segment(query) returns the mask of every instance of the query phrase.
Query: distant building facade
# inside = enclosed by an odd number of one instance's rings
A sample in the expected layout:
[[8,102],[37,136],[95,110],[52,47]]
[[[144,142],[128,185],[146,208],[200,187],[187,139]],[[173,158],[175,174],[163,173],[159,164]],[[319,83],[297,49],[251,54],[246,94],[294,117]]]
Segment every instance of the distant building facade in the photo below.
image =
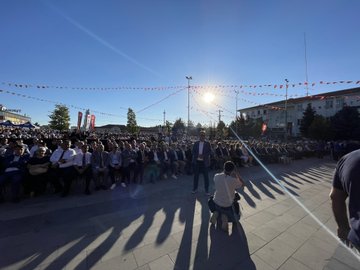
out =
[[2,105],[0,105],[0,122],[4,122],[9,120],[14,124],[23,124],[27,122],[31,122],[31,118],[27,116],[21,115],[14,112],[12,112],[8,110]]
[[242,115],[252,119],[257,119],[261,118],[267,125],[267,133],[274,135],[284,136],[286,128],[289,136],[300,136],[300,127],[303,114],[306,109],[308,104],[317,112],[315,113],[328,119],[333,116],[345,106],[355,107],[360,111],[360,87],[356,88],[331,92],[293,99],[293,98],[281,101],[242,109],[238,110]]

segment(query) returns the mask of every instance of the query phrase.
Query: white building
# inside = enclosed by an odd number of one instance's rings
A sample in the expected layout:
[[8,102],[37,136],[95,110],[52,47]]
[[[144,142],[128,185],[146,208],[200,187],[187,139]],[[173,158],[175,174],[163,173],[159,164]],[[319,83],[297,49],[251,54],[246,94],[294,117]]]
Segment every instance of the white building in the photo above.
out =
[[308,104],[311,104],[312,108],[316,111],[316,114],[324,116],[325,118],[329,118],[334,115],[345,106],[356,107],[359,111],[360,105],[360,87],[315,95],[313,96],[303,97],[299,98],[284,100],[276,102],[238,110],[241,114],[253,119],[261,118],[263,121],[267,123],[268,132],[274,135],[285,135],[285,123],[287,122],[288,136],[300,136],[300,125],[303,114]]

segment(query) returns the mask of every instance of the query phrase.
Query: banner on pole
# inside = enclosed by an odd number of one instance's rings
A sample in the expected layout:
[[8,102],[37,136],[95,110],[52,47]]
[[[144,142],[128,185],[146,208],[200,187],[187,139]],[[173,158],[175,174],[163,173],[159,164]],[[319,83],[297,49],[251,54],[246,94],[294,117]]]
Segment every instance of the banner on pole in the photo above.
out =
[[78,114],[77,131],[78,130],[80,130],[81,124],[83,113],[79,111]]
[[90,126],[90,131],[94,131],[95,129],[95,115],[91,115]]

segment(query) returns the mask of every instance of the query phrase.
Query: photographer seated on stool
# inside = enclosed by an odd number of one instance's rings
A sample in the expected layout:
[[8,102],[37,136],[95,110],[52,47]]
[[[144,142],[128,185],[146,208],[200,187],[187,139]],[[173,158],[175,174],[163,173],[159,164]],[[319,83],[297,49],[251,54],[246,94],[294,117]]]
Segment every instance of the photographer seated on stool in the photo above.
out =
[[244,183],[240,177],[236,172],[234,163],[232,161],[228,161],[224,163],[224,171],[221,173],[215,174],[214,178],[215,190],[213,199],[213,203],[209,201],[209,205],[210,209],[213,213],[209,221],[214,225],[215,225],[220,214],[222,224],[221,229],[228,232],[228,223],[229,221],[234,223],[238,222],[240,216],[237,212],[236,206],[232,205],[235,203],[238,205],[237,200],[234,201],[236,192],[236,189],[243,187]]

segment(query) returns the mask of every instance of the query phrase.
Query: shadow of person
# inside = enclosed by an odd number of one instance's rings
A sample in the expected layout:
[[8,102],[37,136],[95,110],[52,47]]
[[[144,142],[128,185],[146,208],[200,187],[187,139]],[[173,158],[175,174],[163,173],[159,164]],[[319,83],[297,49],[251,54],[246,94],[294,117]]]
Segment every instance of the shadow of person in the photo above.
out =
[[185,223],[185,226],[183,234],[176,259],[174,269],[189,269],[190,267],[191,250],[192,244],[193,233],[194,217],[195,210],[196,198],[192,196],[189,196],[186,201],[185,205],[180,210],[179,219]]
[[209,270],[214,269],[237,269],[256,270],[256,266],[251,259],[249,252],[246,235],[239,221],[237,224],[232,226],[232,231],[230,235],[219,228],[217,228],[213,225],[210,226],[210,249],[208,259],[205,264],[197,269],[205,269]]
[[201,207],[201,222],[199,230],[199,234],[196,245],[195,252],[194,260],[193,269],[198,269],[198,265],[201,265],[200,266],[207,260],[208,256],[208,241],[209,241],[208,237],[210,213],[208,205],[208,198],[207,196],[205,197],[198,197],[197,200],[200,203]]

